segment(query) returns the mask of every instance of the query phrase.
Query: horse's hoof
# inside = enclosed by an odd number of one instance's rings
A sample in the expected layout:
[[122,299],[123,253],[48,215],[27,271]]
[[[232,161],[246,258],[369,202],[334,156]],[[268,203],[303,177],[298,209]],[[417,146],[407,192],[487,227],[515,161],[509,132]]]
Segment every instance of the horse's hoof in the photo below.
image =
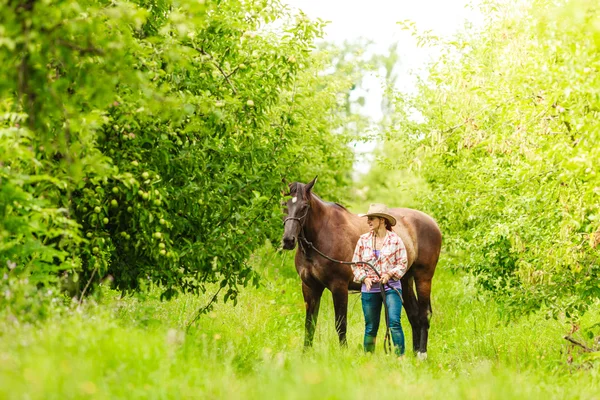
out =
[[417,358],[418,360],[423,361],[427,359],[427,352],[417,352]]

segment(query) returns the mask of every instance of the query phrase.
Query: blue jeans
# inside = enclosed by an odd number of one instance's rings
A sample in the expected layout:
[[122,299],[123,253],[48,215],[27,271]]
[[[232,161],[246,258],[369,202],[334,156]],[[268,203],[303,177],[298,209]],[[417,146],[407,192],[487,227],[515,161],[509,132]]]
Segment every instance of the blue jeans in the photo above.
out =
[[[381,312],[383,301],[381,293],[366,293],[361,293],[363,310],[365,321],[364,348],[366,352],[373,352],[375,348],[375,342],[380,322]],[[402,300],[398,293],[394,290],[386,291],[386,301],[389,313],[389,320],[392,339],[395,349],[395,353],[399,356],[404,354],[405,350],[405,341],[400,319],[402,307]]]

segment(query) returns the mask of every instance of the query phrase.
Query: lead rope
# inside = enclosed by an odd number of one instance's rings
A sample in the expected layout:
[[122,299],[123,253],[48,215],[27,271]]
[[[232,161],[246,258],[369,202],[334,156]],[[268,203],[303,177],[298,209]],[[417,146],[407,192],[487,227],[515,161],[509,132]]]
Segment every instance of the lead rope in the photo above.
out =
[[[384,340],[384,350],[387,355],[391,352],[390,335],[389,318],[389,314],[388,307],[386,301],[386,295],[384,287],[384,284],[381,283],[381,276],[371,263],[364,261],[351,262],[338,260],[332,258],[323,253],[319,250],[310,242],[305,238],[301,230],[301,234],[297,238],[302,240],[306,246],[312,249],[317,253],[326,259],[330,261],[344,265],[353,265],[364,264],[368,266],[377,275],[380,280],[379,283],[383,300],[384,308],[385,312],[386,328],[386,334]],[[401,293],[396,289],[386,284],[389,288],[397,292],[401,299]]]
[[[381,281],[381,277],[374,267],[372,267],[368,264],[376,273],[380,279],[379,283],[382,299],[384,306],[384,313],[386,325],[386,332],[384,338],[384,343],[383,345],[385,354],[391,354],[391,345],[390,341],[391,331],[389,320],[389,313],[386,296],[384,285]],[[372,246],[375,251],[376,248],[376,239],[374,233],[373,237]],[[379,257],[378,255],[377,259],[378,261]]]

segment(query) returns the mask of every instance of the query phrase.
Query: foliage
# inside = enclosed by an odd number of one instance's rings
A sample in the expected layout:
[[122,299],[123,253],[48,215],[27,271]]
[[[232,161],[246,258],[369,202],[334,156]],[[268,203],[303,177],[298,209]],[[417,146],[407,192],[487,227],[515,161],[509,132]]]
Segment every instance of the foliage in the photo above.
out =
[[599,164],[600,100],[597,89],[600,84],[600,26],[598,22],[598,3],[590,0],[551,1],[541,0],[515,3],[485,3],[482,10],[488,21],[482,30],[466,32],[450,42],[441,43],[424,36],[421,41],[439,45],[440,57],[430,68],[428,77],[421,80],[417,95],[398,96],[396,103],[399,126],[393,137],[406,145],[408,157],[401,161],[424,175],[434,194],[428,197],[426,206],[442,225],[446,243],[467,256],[464,268],[476,275],[480,286],[492,292],[514,311],[528,311],[544,307],[554,315],[564,311],[569,316],[579,315],[600,295],[598,245],[600,241],[600,188]]
[[65,182],[46,174],[38,173],[39,162],[31,148],[33,140],[31,132],[20,128],[24,121],[25,115],[9,112],[9,103],[3,102],[0,107],[0,319],[12,319],[28,323],[32,323],[45,318],[61,305],[52,289],[40,290],[41,286],[53,287],[62,271],[78,269],[80,261],[78,257],[68,252],[69,248],[83,243],[76,223],[68,217],[68,210],[55,207],[45,196],[36,196],[30,187],[37,186],[47,189],[59,190],[66,186]]
[[206,283],[218,282],[228,300],[236,298],[239,287],[258,280],[246,261],[253,250],[276,237],[280,223],[279,199],[283,177],[305,180],[318,173],[329,192],[348,183],[353,156],[346,144],[352,136],[343,129],[349,117],[343,95],[351,89],[353,76],[319,73],[328,67],[329,55],[314,52],[314,40],[321,35],[322,21],[311,21],[302,14],[292,15],[277,1],[128,1],[115,3],[102,0],[1,1],[0,6],[0,86],[4,112],[0,146],[23,155],[16,162],[9,151],[0,153],[2,176],[3,239],[12,246],[12,254],[0,249],[1,273],[9,260],[50,281],[60,271],[70,271],[76,281],[87,283],[111,275],[117,288],[126,291],[142,288],[150,281],[161,284],[167,298],[181,291],[200,292]]
[[18,128],[23,116],[0,109],[5,113],[0,119],[0,152],[3,156],[0,166],[0,260],[3,272],[10,272],[14,275],[26,275],[34,283],[45,283],[56,280],[60,269],[54,261],[59,259],[61,268],[77,266],[77,259],[64,250],[69,246],[81,243],[76,224],[67,217],[67,210],[52,207],[51,203],[43,197],[37,197],[25,188],[30,185],[58,188],[64,187],[65,183],[51,176],[36,173],[37,160],[31,149],[32,137],[30,132]]

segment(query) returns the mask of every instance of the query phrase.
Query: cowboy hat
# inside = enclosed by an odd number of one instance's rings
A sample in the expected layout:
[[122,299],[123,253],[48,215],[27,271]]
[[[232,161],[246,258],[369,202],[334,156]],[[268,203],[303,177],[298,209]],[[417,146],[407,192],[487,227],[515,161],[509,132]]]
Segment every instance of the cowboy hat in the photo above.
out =
[[396,218],[389,213],[389,209],[385,204],[377,203],[372,203],[369,208],[368,212],[365,214],[358,214],[359,217],[379,217],[387,219],[391,226],[394,226],[396,223]]

